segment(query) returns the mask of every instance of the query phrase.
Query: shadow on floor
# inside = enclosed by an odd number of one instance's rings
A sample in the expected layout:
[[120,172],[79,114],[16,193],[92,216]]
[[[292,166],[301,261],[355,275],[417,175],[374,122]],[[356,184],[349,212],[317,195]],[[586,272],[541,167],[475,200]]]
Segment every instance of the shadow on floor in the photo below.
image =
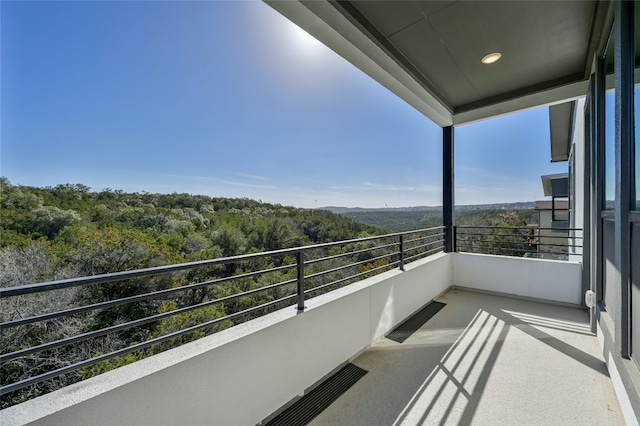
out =
[[596,338],[589,333],[588,313],[582,310],[465,291],[453,290],[437,299],[447,305],[401,344],[383,338],[352,362],[370,373],[320,415],[311,424],[369,425],[450,424],[624,424],[604,362],[599,353]]

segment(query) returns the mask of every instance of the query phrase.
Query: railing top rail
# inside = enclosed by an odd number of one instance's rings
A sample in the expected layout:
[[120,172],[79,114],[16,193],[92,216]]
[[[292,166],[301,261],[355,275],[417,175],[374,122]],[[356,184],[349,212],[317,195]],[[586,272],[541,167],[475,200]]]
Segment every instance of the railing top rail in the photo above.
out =
[[149,276],[219,265],[271,256],[292,254],[302,251],[306,251],[340,245],[349,244],[385,238],[443,229],[443,226],[434,227],[361,238],[305,246],[255,253],[177,264],[154,267],[106,274],[44,282],[4,288],[0,288],[0,298],[16,296],[66,288],[117,281],[127,279]]
[[480,226],[460,225],[456,225],[456,228],[473,229],[516,229],[529,230],[533,229],[542,230],[568,231],[583,231],[582,228],[555,227],[527,226]]
[[530,235],[523,233],[501,233],[471,232],[457,232],[456,235],[459,236],[499,236],[522,237],[534,237],[538,238],[559,239],[565,239],[569,238],[572,239],[581,240],[585,237],[578,235],[574,236],[562,235]]

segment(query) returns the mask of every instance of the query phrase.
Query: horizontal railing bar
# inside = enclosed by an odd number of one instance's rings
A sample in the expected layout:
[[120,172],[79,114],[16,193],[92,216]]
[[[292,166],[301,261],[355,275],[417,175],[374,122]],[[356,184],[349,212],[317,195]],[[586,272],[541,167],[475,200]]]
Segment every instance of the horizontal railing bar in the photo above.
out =
[[171,294],[222,283],[235,280],[273,272],[295,268],[295,263],[265,270],[237,275],[188,285],[180,287],[172,288],[114,300],[79,307],[70,309],[7,322],[0,324],[0,330],[8,329],[19,326],[55,318],[77,314],[97,309],[101,309],[150,299],[154,299]]
[[456,225],[456,228],[461,229],[511,229],[534,230],[551,230],[574,231],[583,231],[583,228],[555,227],[550,227],[528,226],[482,226],[460,225]]
[[419,248],[425,247],[431,245],[440,243],[444,243],[445,240],[444,239],[440,239],[435,241],[429,242],[423,244],[417,245],[413,247],[405,248],[405,252]]
[[356,254],[370,251],[378,249],[388,248],[389,247],[397,246],[399,245],[398,241],[393,243],[391,243],[379,246],[362,249],[325,257],[317,259],[313,259],[305,262],[306,265],[308,265],[320,262],[348,256]]
[[197,269],[205,267],[250,260],[263,257],[270,255],[285,254],[278,251],[271,251],[273,252],[255,253],[246,255],[220,258],[210,260],[171,265],[105,274],[62,280],[27,285],[0,289],[0,297],[8,297],[34,293],[86,285],[104,283],[148,276],[159,275],[171,272],[177,272],[192,269]]
[[525,245],[540,247],[563,247],[582,248],[582,245],[561,244],[543,243],[536,242],[514,241],[507,241],[483,240],[479,239],[477,240],[462,240],[458,241],[458,245],[470,245],[478,243],[495,243],[500,245],[497,247],[480,247],[483,248],[498,248],[502,245],[527,244]]
[[[347,277],[325,284],[306,290],[305,290],[304,294],[309,294],[324,288],[344,282],[375,271],[381,269],[390,267],[395,269],[392,263],[387,265],[382,265],[378,267]],[[408,257],[405,261],[409,260],[420,255],[426,254],[432,251],[443,249],[445,247],[439,247],[434,249]]]
[[[477,250],[490,251],[494,251],[498,250],[516,252],[533,253],[537,253],[537,251],[535,250],[522,249],[501,247],[466,247],[468,248],[472,248]],[[462,251],[464,250],[459,250]]]
[[[410,259],[414,256],[424,253],[428,253],[432,251],[436,250],[436,251],[444,248],[444,245],[440,245],[434,248],[426,249],[424,251],[413,254],[408,256],[406,259]],[[416,247],[423,249],[427,247]]]
[[538,254],[561,255],[568,255],[568,253],[564,253],[549,251],[540,251],[519,249],[499,248],[490,249],[476,248],[471,248],[467,247],[465,248],[459,249],[459,252],[475,253],[482,254],[487,254],[498,255],[500,254],[491,253],[491,251],[504,251],[520,253]]
[[403,242],[408,243],[418,241],[430,238],[437,237],[444,237],[445,235],[445,233],[438,233],[440,234],[436,234],[428,235],[412,239],[406,240]]
[[399,253],[400,252],[393,252],[395,253],[390,253],[362,261],[352,263],[328,270],[319,272],[305,276],[305,279],[317,278],[318,277],[330,273],[335,272],[352,267],[364,264],[370,263],[377,260],[390,257]]
[[[529,237],[538,237],[538,235],[522,233],[478,233],[464,232],[460,232],[456,234],[459,236],[469,235],[478,236],[508,236]],[[565,236],[561,236],[561,238],[568,238]]]
[[360,273],[347,277],[324,284],[314,287],[310,289],[306,289],[304,292],[305,295],[312,293],[324,288],[335,285],[339,284],[339,283],[353,279],[361,275],[365,274],[365,272],[361,273]]
[[[422,249],[423,251],[417,254],[428,252],[444,247],[444,244],[440,243],[442,244],[432,248],[427,248],[427,246],[419,246],[414,249],[418,250],[416,249]],[[409,251],[416,251],[413,249],[409,249],[411,250],[406,250]],[[416,254],[408,255],[407,253],[407,256],[413,256]]]
[[582,240],[582,238],[575,238],[564,236],[554,236],[538,235],[516,234],[504,234],[482,233],[461,233],[457,234],[458,239],[467,240],[473,240],[473,238],[461,238],[462,236],[487,237],[494,237],[498,236],[503,237],[508,237],[525,240],[553,239],[570,240]]
[[365,252],[371,250],[368,248],[364,249],[362,249],[334,255],[328,256],[322,258],[316,259],[305,260],[305,265],[308,265],[320,262],[325,261],[331,260],[359,253]]
[[446,234],[445,230],[444,230],[441,232],[434,233],[422,235],[416,238],[427,238],[437,236],[445,236]]
[[395,266],[392,264],[388,264],[386,265],[382,265],[366,271],[361,272],[357,274],[347,277],[325,284],[320,285],[304,291],[305,294],[309,294],[324,288],[341,283],[342,282],[357,278],[357,277],[374,272],[379,269],[388,268],[395,269]]
[[540,244],[542,243],[537,243],[537,246],[542,247],[566,247],[577,248],[581,248],[584,246],[580,245],[562,244],[552,244],[548,243]]
[[440,244],[444,245],[444,239],[440,240],[439,240],[422,244],[418,244],[414,246],[404,248],[405,253],[419,249],[428,247]]
[[250,260],[265,257],[291,254],[300,251],[307,251],[322,248],[391,237],[440,229],[444,227],[434,227],[420,230],[401,232],[329,243],[325,243],[278,250],[198,261],[172,265],[168,265],[149,268],[83,277],[52,281],[5,288],[0,288],[0,298],[73,287],[85,285],[109,282],[173,272]]
[[431,252],[436,252],[440,250],[444,250],[444,246],[440,246],[433,249],[413,255],[406,258],[405,259],[406,262],[410,262],[411,260],[420,256],[425,255],[429,256]]
[[318,272],[314,273],[304,276],[304,280],[309,279],[316,278],[323,275],[330,273],[336,272],[352,267],[359,265],[356,263],[350,263],[345,265],[344,265],[328,270]]
[[5,362],[23,356],[79,342],[135,327],[158,321],[167,317],[221,303],[244,296],[279,287],[296,282],[295,278],[283,282],[274,284],[213,300],[194,305],[188,306],[171,311],[112,326],[43,344],[0,355],[0,362]]
[[[490,240],[485,238],[484,239],[478,238],[458,238],[458,241],[465,242],[485,241],[502,242],[502,241],[509,242],[521,242],[529,244],[552,244],[556,242],[555,240],[548,243],[540,242],[541,239],[546,240],[548,237],[535,237],[527,238],[526,236],[518,235],[508,235],[513,238],[503,238]],[[479,234],[475,237],[493,237],[493,234]],[[582,243],[582,241],[575,241],[575,243]],[[558,244],[565,246],[568,244]],[[507,235],[502,236],[507,237]]]
[[457,234],[458,237],[465,236],[510,236],[526,238],[543,238],[564,239],[568,239],[583,240],[583,237],[576,237],[565,235],[547,235],[533,234],[535,235],[520,233],[478,233],[462,232]]
[[[397,242],[387,244],[358,250],[357,250],[339,254],[311,260],[305,261],[305,264],[308,265],[338,258],[349,256],[351,255],[374,250],[397,246],[400,244]],[[444,236],[444,233],[440,233],[436,234],[427,235],[410,240],[405,240],[405,243],[411,242],[434,237],[439,236]],[[416,233],[416,231],[408,231],[411,233]]]
[[428,257],[440,251],[444,251],[444,247],[443,247],[436,249],[419,253],[411,256],[406,257],[406,264],[408,264],[416,260],[417,260]]
[[178,337],[191,332],[214,325],[219,322],[242,316],[257,310],[263,309],[283,302],[289,299],[293,299],[296,295],[292,295],[241,311],[178,331],[121,349],[87,360],[46,373],[4,386],[0,387],[0,396],[13,391],[21,389],[27,386],[83,368],[115,357],[146,348],[155,344]]
[[460,236],[468,235],[479,236],[510,236],[528,238],[544,238],[577,239],[584,239],[580,236],[558,235],[543,235],[537,234],[515,233],[480,233],[462,232],[458,232],[457,235]]

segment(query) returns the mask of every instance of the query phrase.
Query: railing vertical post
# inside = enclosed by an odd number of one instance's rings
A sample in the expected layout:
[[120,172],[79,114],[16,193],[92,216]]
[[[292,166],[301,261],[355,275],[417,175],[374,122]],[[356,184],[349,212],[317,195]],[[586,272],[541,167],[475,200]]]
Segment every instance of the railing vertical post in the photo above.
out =
[[454,223],[453,227],[452,225],[453,233],[452,243],[453,247],[453,252],[457,252],[458,248],[457,239],[457,225],[456,227]]
[[455,216],[454,185],[454,130],[453,126],[443,127],[443,224],[445,228],[445,252],[455,252],[454,234]]
[[296,252],[297,270],[297,312],[301,314],[304,310],[304,252],[301,250]]
[[399,238],[399,269],[403,271],[404,271],[404,235],[400,235]]

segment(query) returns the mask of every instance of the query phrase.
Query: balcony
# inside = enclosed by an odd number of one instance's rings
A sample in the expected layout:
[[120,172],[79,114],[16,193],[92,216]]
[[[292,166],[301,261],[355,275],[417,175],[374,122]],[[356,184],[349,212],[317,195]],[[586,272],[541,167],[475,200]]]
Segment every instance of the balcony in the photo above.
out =
[[[255,424],[279,421],[298,402],[315,394],[350,362],[360,379],[315,418],[315,423],[496,423],[637,424],[640,410],[638,261],[640,214],[628,210],[638,203],[634,130],[634,89],[638,84],[634,44],[640,27],[634,2],[453,2],[447,6],[425,2],[283,2],[266,0],[273,8],[303,28],[443,128],[443,223],[446,229],[446,250],[405,264],[401,238],[396,268],[376,267],[381,274],[371,277],[371,270],[357,272],[336,289],[332,280],[304,290],[305,266],[301,248],[280,254],[296,254],[297,260],[250,274],[297,270],[297,275],[266,288],[275,294],[268,304],[249,309],[273,309],[268,314],[1,411],[2,424]],[[542,105],[554,105],[586,96],[567,108],[561,159],[571,155],[571,219],[584,229],[584,252],[569,252],[569,261],[505,257],[498,254],[455,253],[454,128],[460,125]],[[401,343],[390,340],[396,329],[433,300],[447,304]],[[479,59],[507,40],[500,67],[484,67]],[[593,292],[596,304],[588,321],[580,302],[587,287]],[[609,118],[606,89],[615,86],[615,115]],[[615,200],[607,199],[607,171],[615,178]],[[510,250],[530,250],[537,240]],[[255,310],[233,312],[233,320]],[[122,354],[138,349],[133,346],[120,349]],[[613,138],[608,137],[610,127],[617,129]],[[158,320],[174,315],[165,311]],[[542,56],[540,46],[551,47]]]
[[624,424],[607,370],[596,341],[589,331],[588,314],[582,310],[506,297],[459,290],[450,290],[436,299],[446,305],[443,309],[402,343],[385,338],[377,340],[367,351],[353,360],[353,364],[369,372],[311,423],[317,425],[343,424],[348,425],[373,424],[397,425],[418,424],[484,424],[489,425],[594,424],[611,425]]
[[[303,312],[295,304],[189,343],[1,411],[3,424],[253,424],[275,422],[305,394],[309,396],[349,361],[367,373],[313,421],[318,424],[337,424],[491,423],[525,423],[571,423],[625,424],[596,337],[591,331],[588,312],[579,306],[581,298],[581,264],[577,262],[521,258],[479,254],[438,252],[379,274],[303,301]],[[415,331],[399,333],[407,339],[401,344],[384,337],[434,299],[447,305]]]

